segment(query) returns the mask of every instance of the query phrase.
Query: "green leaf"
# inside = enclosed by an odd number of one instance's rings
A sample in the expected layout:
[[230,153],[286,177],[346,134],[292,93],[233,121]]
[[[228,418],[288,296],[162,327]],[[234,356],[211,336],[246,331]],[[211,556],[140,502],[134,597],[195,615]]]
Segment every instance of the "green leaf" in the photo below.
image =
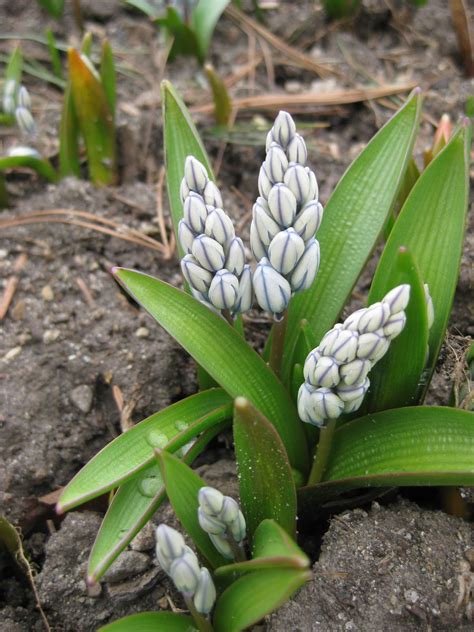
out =
[[213,621],[215,632],[238,632],[257,622],[265,616],[279,607],[299,588],[311,578],[311,573],[305,570],[287,569],[272,569],[255,571],[240,578],[224,591],[217,603]]
[[425,407],[421,406],[388,410],[357,419],[343,426],[336,431],[333,448],[323,482],[313,487],[306,487],[299,490],[299,499],[303,506],[313,507],[315,503],[349,490],[366,487],[387,486],[450,485],[474,486],[474,413],[447,407]]
[[366,413],[416,404],[420,380],[425,364],[428,339],[428,321],[425,295],[421,277],[411,253],[404,248],[399,248],[396,259],[386,263],[393,265],[392,269],[387,271],[387,275],[378,275],[379,281],[372,284],[368,300],[369,305],[382,299],[386,293],[398,285],[408,283],[411,287],[410,300],[406,310],[407,322],[401,334],[391,342],[389,351],[376,365],[370,373],[370,388],[358,417]]
[[74,102],[74,106],[82,135],[85,141],[90,179],[95,185],[111,185],[116,183],[117,177],[115,126],[113,116],[109,106],[107,97],[99,76],[93,68],[80,53],[70,47],[68,51],[69,69],[69,76]]
[[206,58],[214,29],[221,15],[231,0],[199,0],[192,13],[192,28],[196,36],[199,49],[199,57],[201,62]]
[[191,632],[195,629],[193,621],[190,617],[179,614],[166,612],[145,612],[128,616],[101,627],[97,632]]
[[216,72],[214,68],[211,64],[206,64],[204,68],[213,96],[214,106],[214,115],[217,125],[225,127],[229,125],[230,117],[232,110],[232,103],[224,81],[220,77]]
[[303,319],[299,324],[299,330],[295,345],[293,358],[291,364],[293,365],[297,364],[304,365],[307,355],[317,346],[318,342],[313,329],[306,319]]
[[106,446],[87,464],[79,472],[65,488],[58,503],[58,511],[63,512],[112,489],[153,462],[153,449],[159,445],[178,449],[197,434],[231,416],[231,403],[227,395],[219,388],[194,395],[174,404],[138,423]]
[[308,453],[303,429],[294,405],[283,386],[257,353],[247,345],[241,336],[220,317],[189,295],[159,280],[132,270],[116,268],[114,274],[125,288],[184,348],[233,398],[243,396],[271,421],[280,435],[292,466],[303,471],[308,468]]
[[0,171],[4,171],[9,169],[24,168],[31,169],[50,182],[57,182],[58,178],[58,175],[48,160],[39,156],[25,154],[20,156],[7,156],[0,158]]
[[79,136],[79,124],[75,110],[71,84],[69,79],[65,89],[62,108],[59,135],[59,165],[61,177],[73,176],[80,177]]
[[421,98],[417,89],[398,113],[379,131],[345,173],[336,188],[326,206],[322,225],[317,234],[321,252],[321,265],[315,282],[310,289],[295,296],[290,303],[289,318],[282,373],[285,383],[290,379],[292,368],[291,362],[298,332],[297,323],[306,318],[312,327],[318,341],[333,326],[376,243],[392,207],[412,151],[418,125]]
[[63,80],[63,73],[60,55],[55,36],[51,28],[48,28],[45,33],[48,48],[54,73],[60,80]]
[[155,23],[164,29],[172,40],[171,48],[169,52],[168,58],[171,62],[179,55],[191,55],[197,57],[202,64],[197,36],[195,32],[188,24],[184,22],[178,10],[170,6],[167,6],[165,15],[156,19]]
[[198,510],[199,506],[198,497],[199,490],[206,485],[205,481],[198,476],[190,467],[165,450],[156,450],[155,452],[162,474],[168,498],[175,512],[183,527],[192,539],[197,548],[213,569],[226,563],[225,559],[215,548],[206,532],[200,527],[198,519]]
[[116,102],[116,73],[112,50],[112,49],[107,39],[103,41],[100,65],[100,75],[103,88],[105,92],[112,117],[115,118]]
[[272,568],[308,569],[310,565],[309,559],[290,537],[287,532],[278,525],[274,520],[268,519],[262,521],[255,531],[252,550],[253,554],[253,559],[220,567],[215,572],[215,577],[222,577],[232,575],[236,573],[241,573]]
[[166,181],[172,218],[180,258],[184,255],[178,237],[178,224],[183,215],[183,207],[180,197],[180,187],[184,174],[184,166],[186,157],[191,154],[204,165],[210,179],[214,180],[212,168],[205,149],[188,111],[181,98],[169,81],[163,81],[161,85],[165,161],[166,169]]
[[[88,579],[89,583],[97,582],[103,575],[107,569],[148,521],[165,498],[165,490],[159,467],[154,463],[126,482],[119,488],[114,496],[102,523],[89,558],[88,571]],[[190,464],[205,448],[211,439],[217,435],[229,422],[222,422],[203,433],[186,452],[182,458],[185,463]]]
[[37,0],[40,5],[53,17],[57,19],[61,17],[63,13],[64,9],[65,0]]
[[233,432],[239,476],[240,498],[247,524],[250,540],[262,520],[270,518],[274,520],[294,538],[296,529],[296,492],[290,464],[282,442],[273,425],[243,397],[238,397],[234,404],[234,415]]
[[460,127],[446,146],[429,164],[418,180],[401,211],[388,240],[379,262],[373,283],[375,287],[386,286],[388,276],[401,246],[408,249],[417,263],[423,282],[427,283],[433,300],[435,319],[429,333],[429,352],[427,384],[435,364],[444,336],[454,295],[458,275],[464,235],[468,196],[468,166],[466,140],[469,130],[467,124]]
[[20,46],[16,46],[9,58],[5,71],[5,81],[14,81],[16,84],[18,89],[21,83],[22,78],[23,62],[23,57],[22,52]]
[[152,1],[148,0],[124,0],[126,4],[130,6],[138,9],[143,12],[151,18],[157,17],[158,9]]

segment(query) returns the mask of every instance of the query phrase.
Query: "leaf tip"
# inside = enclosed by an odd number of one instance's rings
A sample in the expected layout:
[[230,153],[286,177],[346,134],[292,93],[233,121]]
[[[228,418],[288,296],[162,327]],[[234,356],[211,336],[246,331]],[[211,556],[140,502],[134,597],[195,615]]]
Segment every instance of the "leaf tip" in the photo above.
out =
[[66,508],[60,500],[56,505],[55,507],[55,511],[58,516],[62,515],[66,512]]

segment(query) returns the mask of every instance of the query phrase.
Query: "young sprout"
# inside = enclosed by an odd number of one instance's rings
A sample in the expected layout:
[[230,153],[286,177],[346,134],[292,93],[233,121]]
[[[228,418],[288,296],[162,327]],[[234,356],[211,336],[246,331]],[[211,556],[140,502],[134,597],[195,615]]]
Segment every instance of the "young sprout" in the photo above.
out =
[[194,296],[216,310],[220,310],[229,318],[250,309],[252,301],[252,277],[249,265],[245,265],[245,252],[242,240],[236,237],[232,221],[223,209],[222,197],[216,185],[209,179],[205,167],[194,157],[188,156],[185,163],[184,176],[181,186],[181,197],[184,208],[184,217],[179,223],[178,233],[180,244],[186,253],[181,262],[181,268]]
[[314,236],[322,221],[323,207],[318,201],[318,186],[315,174],[306,164],[307,152],[304,139],[297,133],[294,121],[288,112],[280,111],[267,137],[266,147],[267,153],[259,173],[258,186],[260,195],[254,205],[250,233],[251,249],[258,263],[254,276],[254,289],[257,301],[261,308],[273,314],[275,320],[280,320],[288,305],[292,294],[309,288],[316,276],[319,266],[319,244]]

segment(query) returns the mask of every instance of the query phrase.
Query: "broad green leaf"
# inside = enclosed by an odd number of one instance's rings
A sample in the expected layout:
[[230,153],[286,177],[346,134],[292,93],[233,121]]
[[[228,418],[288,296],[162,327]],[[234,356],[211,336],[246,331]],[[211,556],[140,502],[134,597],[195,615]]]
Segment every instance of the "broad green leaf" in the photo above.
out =
[[311,578],[311,574],[308,570],[285,569],[280,568],[276,569],[260,570],[243,576],[226,589],[218,600],[213,620],[215,632],[239,632],[257,622],[265,616],[279,607],[300,587]]
[[310,564],[309,559],[290,537],[287,532],[278,525],[274,520],[266,519],[260,523],[255,532],[252,550],[252,559],[248,561],[226,565],[218,568],[215,572],[216,577],[222,577],[232,575],[236,573],[242,573],[272,568],[308,569]]
[[282,442],[273,425],[243,397],[235,399],[233,431],[236,457],[239,475],[240,499],[246,520],[251,541],[259,524],[266,519],[273,519],[294,538],[296,529],[296,492],[290,464]]
[[[151,517],[162,502],[166,496],[159,466],[155,464],[142,470],[135,476],[121,485],[114,496],[97,535],[89,560],[88,569],[88,581],[92,583],[98,581],[116,558],[126,547]],[[217,435],[230,422],[223,422],[206,431],[195,441],[182,458],[185,463],[190,464],[205,448],[211,439]]]
[[420,406],[388,410],[362,417],[342,426],[335,434],[333,449],[325,475],[325,481],[313,487],[306,487],[299,490],[299,500],[310,509],[316,503],[353,489],[378,486],[456,485],[463,486],[474,486],[474,413],[447,407],[426,407]]
[[145,612],[128,616],[101,627],[97,632],[191,632],[195,629],[193,620],[188,616],[167,612]]
[[214,389],[191,396],[172,405],[140,422],[107,445],[87,464],[79,472],[65,488],[58,503],[58,510],[62,512],[112,489],[153,462],[153,449],[158,446],[178,449],[199,433],[231,416],[231,403],[227,395],[220,389]]
[[24,155],[8,156],[0,157],[0,171],[5,171],[9,169],[24,168],[31,169],[50,182],[57,182],[58,178],[58,175],[48,160],[38,155],[30,155],[25,153]]
[[106,93],[100,81],[100,77],[89,63],[74,48],[68,48],[69,76],[75,110],[81,132],[85,142],[88,162],[89,175],[92,182],[97,185],[108,185],[115,184],[117,180],[116,147],[115,128],[114,119],[108,103]]
[[207,55],[214,29],[221,15],[231,0],[199,0],[192,13],[192,28],[195,34],[198,43],[199,51],[199,57],[202,63]]
[[468,166],[466,140],[468,129],[467,124],[461,126],[446,146],[429,164],[418,180],[401,211],[388,240],[379,262],[373,283],[375,287],[386,286],[388,276],[401,246],[406,247],[417,263],[423,282],[428,283],[434,306],[435,319],[429,333],[429,358],[427,382],[433,369],[444,337],[456,286],[462,249],[468,198]]
[[232,103],[228,91],[224,82],[216,72],[214,68],[211,64],[206,64],[204,68],[213,96],[214,106],[214,115],[217,125],[225,127],[229,125],[230,117],[232,110]]
[[200,527],[198,519],[198,510],[199,506],[198,497],[199,490],[206,485],[205,481],[198,476],[190,467],[165,450],[156,450],[155,453],[160,467],[168,498],[175,512],[183,527],[192,539],[198,550],[206,559],[212,568],[224,565],[226,561],[213,545],[207,533]]
[[310,289],[295,296],[290,303],[288,329],[283,360],[283,379],[287,383],[291,376],[293,352],[298,330],[297,324],[305,317],[313,328],[318,342],[327,330],[333,326],[376,243],[392,207],[412,152],[417,131],[420,112],[420,94],[417,89],[402,108],[374,137],[342,177],[326,206],[322,225],[317,234],[321,252],[321,264],[316,280]]
[[406,283],[411,286],[410,299],[406,311],[407,321],[404,329],[400,335],[392,341],[388,352],[375,366],[370,373],[370,388],[358,417],[366,413],[416,404],[420,380],[425,364],[428,340],[428,324],[425,294],[421,277],[411,253],[404,248],[400,248],[395,259],[390,262],[393,266],[385,277],[379,276],[380,282],[373,283],[368,298],[369,305],[380,300],[394,287]]
[[205,149],[188,111],[181,98],[169,81],[163,81],[161,85],[165,162],[166,168],[166,180],[172,218],[180,257],[184,255],[178,239],[178,224],[183,215],[183,207],[180,197],[180,187],[184,174],[184,166],[186,157],[191,154],[204,165],[208,173],[210,179],[214,180],[212,168]]
[[184,348],[233,398],[242,396],[249,400],[276,428],[282,440],[292,466],[303,471],[308,468],[308,455],[304,432],[293,403],[283,386],[257,353],[243,340],[241,336],[220,317],[189,295],[153,277],[131,270],[116,268],[114,274],[125,288]]
[[115,118],[116,102],[116,74],[113,56],[112,49],[107,39],[103,41],[100,65],[100,75],[103,88],[105,92],[112,117]]
[[23,57],[22,52],[20,46],[16,46],[9,58],[5,71],[5,81],[14,81],[17,85],[17,90],[21,83],[22,78],[23,62]]

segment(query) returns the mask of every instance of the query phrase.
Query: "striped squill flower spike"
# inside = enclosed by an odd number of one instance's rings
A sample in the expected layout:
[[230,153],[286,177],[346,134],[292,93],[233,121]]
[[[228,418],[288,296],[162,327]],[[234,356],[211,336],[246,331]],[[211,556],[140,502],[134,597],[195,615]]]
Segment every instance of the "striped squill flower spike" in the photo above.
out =
[[33,135],[36,133],[36,125],[31,110],[31,99],[27,89],[23,86],[21,86],[18,91],[15,110],[14,113],[17,124],[21,131],[26,134]]
[[252,299],[252,280],[245,262],[245,250],[242,240],[236,236],[232,221],[222,208],[222,198],[218,188],[208,177],[205,167],[195,157],[189,156],[185,160],[184,175],[179,192],[183,203],[183,219],[179,222],[178,235],[181,246],[186,253],[181,262],[182,272],[195,297],[213,309],[229,312],[234,316],[251,308]]
[[304,139],[297,133],[294,121],[288,112],[281,111],[276,118],[272,128],[267,135],[265,160],[260,170],[258,185],[260,195],[254,205],[250,234],[251,250],[258,264],[254,277],[254,289],[257,301],[262,309],[271,313],[277,321],[287,307],[292,294],[309,288],[315,279],[319,266],[319,243],[314,237],[322,221],[323,208],[318,199],[318,187],[315,173],[306,165],[307,153]]
[[203,487],[199,490],[198,497],[199,502],[198,515],[199,523],[202,529],[207,532],[216,549],[225,557],[229,559],[243,559],[242,543],[246,535],[246,522],[237,502],[229,496],[225,496],[215,488],[209,487]]
[[343,412],[348,413],[356,411],[361,405],[370,385],[368,374],[372,368],[385,354],[388,350],[391,340],[400,334],[406,323],[405,309],[408,303],[410,294],[410,285],[404,284],[394,288],[380,301],[353,313],[341,324],[337,324],[325,334],[318,346],[308,354],[304,366],[304,374],[305,382],[301,385],[298,395],[298,413],[303,422],[322,427],[328,420],[338,418]]

